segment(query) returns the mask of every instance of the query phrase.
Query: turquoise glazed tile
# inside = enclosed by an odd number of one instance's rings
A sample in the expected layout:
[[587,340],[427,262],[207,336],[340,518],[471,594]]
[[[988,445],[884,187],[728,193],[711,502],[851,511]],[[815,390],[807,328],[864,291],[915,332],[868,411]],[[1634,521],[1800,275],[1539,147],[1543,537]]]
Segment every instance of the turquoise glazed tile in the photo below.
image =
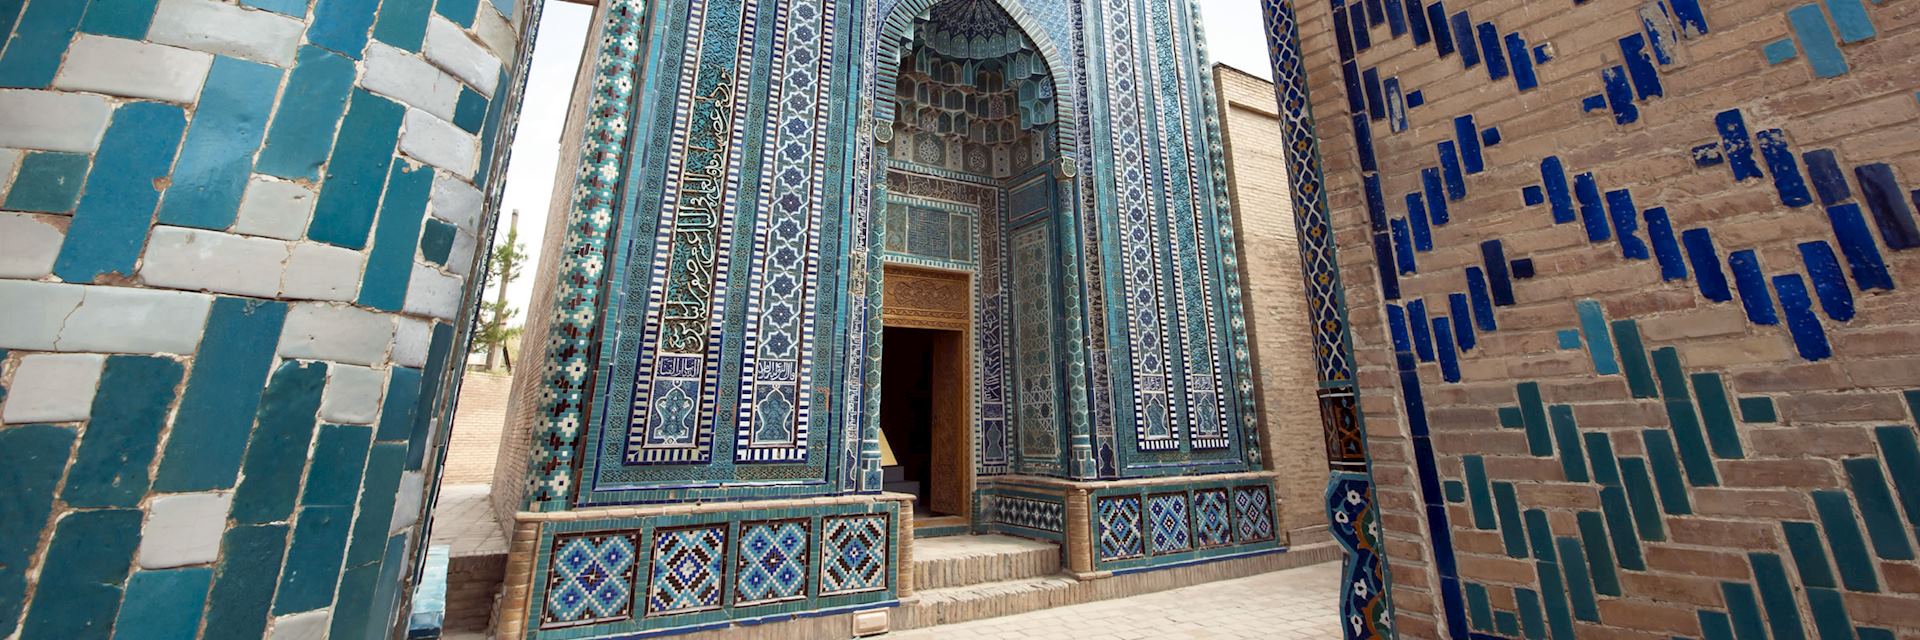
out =
[[266,388],[243,463],[242,478],[235,491],[230,516],[237,524],[258,524],[286,520],[292,513],[316,425],[317,414],[326,380],[327,365],[323,363],[303,363],[289,360],[281,365]]
[[300,509],[285,567],[281,574],[278,594],[274,602],[273,614],[280,615],[318,609],[332,604],[353,517],[353,506],[331,506],[327,507],[307,507]]
[[1543,562],[1556,562],[1557,556],[1552,542],[1553,536],[1550,523],[1545,512],[1539,509],[1528,509],[1524,514],[1524,518],[1532,552],[1535,557]]
[[[1874,429],[1886,464],[1892,469],[1920,469],[1920,447],[1913,429],[1902,426],[1885,426]],[[1892,478],[1910,525],[1920,529],[1920,474],[1910,473],[1895,473]],[[1909,392],[1907,397],[1912,403],[1915,396]]]
[[1623,370],[1628,380],[1630,390],[1634,398],[1654,398],[1658,393],[1648,361],[1648,357],[1636,322],[1631,320],[1616,320],[1611,323],[1614,341],[1617,345]]
[[421,369],[395,366],[389,370],[389,379],[378,425],[374,438],[381,442],[402,440],[410,435],[415,414],[421,394]]
[[1593,481],[1605,486],[1621,486],[1621,481],[1618,464],[1613,453],[1612,441],[1607,433],[1583,433],[1583,437],[1590,463]]
[[258,172],[285,178],[317,180],[333,146],[336,128],[346,108],[356,73],[354,61],[316,46],[307,45],[300,48],[295,66],[288,79],[285,94],[302,97],[281,105],[270,128],[255,167]]
[[108,357],[90,415],[60,498],[70,507],[135,507],[145,497],[150,483],[148,474],[182,370],[181,364],[165,357],[123,356]]
[[1492,618],[1492,609],[1486,588],[1482,585],[1475,583],[1469,582],[1464,585],[1471,625],[1474,629],[1491,632],[1493,623]]
[[379,577],[381,567],[379,562],[371,562],[358,566],[350,566],[345,570],[338,591],[340,595],[334,608],[330,622],[329,638],[348,638],[359,637],[367,624],[372,599],[370,595],[376,590],[376,581]]
[[404,111],[402,106],[361,89],[356,89],[328,163],[325,181],[322,185],[307,234],[310,239],[356,250],[365,248],[383,190],[374,186],[386,180]]
[[1579,541],[1571,537],[1557,537],[1555,541],[1561,562],[1559,566],[1564,573],[1566,587],[1573,613],[1576,619],[1589,622],[1599,622],[1599,616],[1593,582],[1590,573],[1590,561],[1586,558]]
[[303,18],[307,16],[308,6],[311,0],[240,0],[241,4],[271,11],[298,18]]
[[1722,582],[1721,587],[1736,638],[1763,640],[1768,637],[1768,632],[1763,622],[1758,603],[1752,586],[1744,583],[1730,582]]
[[1601,513],[1582,511],[1575,514],[1580,532],[1580,541],[1588,560],[1595,591],[1601,594],[1617,596],[1622,595],[1614,558]]
[[223,537],[218,573],[210,594],[204,633],[205,638],[261,638],[265,633],[271,603],[287,548],[288,527],[283,524],[240,526],[229,529]]
[[184,112],[177,106],[148,102],[134,102],[117,108],[100,144],[86,187],[52,272],[69,283],[87,283],[103,273],[133,274],[161,189],[172,165],[176,144],[185,126]]
[[1453,503],[1460,503],[1466,501],[1466,490],[1463,482],[1456,480],[1448,480],[1443,483],[1443,492],[1447,501]]
[[1605,517],[1617,560],[1622,568],[1637,570],[1645,570],[1646,566],[1632,518],[1630,514],[1624,490],[1616,486],[1608,486],[1601,489],[1602,512]]
[[[0,0],[0,33],[11,34],[14,26],[24,6],[26,0]],[[11,625],[0,626],[0,629],[12,629]]]
[[1566,350],[1577,349],[1581,347],[1582,343],[1579,331],[1572,329],[1564,329],[1558,331],[1556,335],[1559,348]]
[[314,449],[312,468],[309,472],[300,502],[303,507],[322,506],[352,506],[358,489],[371,442],[371,427],[361,426],[325,424],[321,426]]
[[1570,612],[1568,602],[1569,594],[1561,575],[1557,564],[1549,562],[1536,562],[1536,574],[1540,583],[1540,594],[1544,603],[1550,636],[1557,640],[1575,638],[1573,619]]
[[368,257],[358,301],[361,305],[384,311],[399,311],[403,306],[412,271],[416,249],[421,243],[421,225],[433,181],[434,171],[426,165],[415,167],[401,161],[393,165],[387,183],[386,196],[380,206],[378,224],[374,231],[373,247]]
[[420,254],[426,262],[439,266],[446,266],[457,231],[456,227],[436,219],[426,219],[420,239]]
[[1515,406],[1499,407],[1498,412],[1499,422],[1503,428],[1523,428],[1525,424],[1520,407]]
[[1740,415],[1743,421],[1751,423],[1774,423],[1778,421],[1777,412],[1773,401],[1770,397],[1762,396],[1739,398]]
[[31,3],[21,15],[6,43],[4,54],[0,54],[0,88],[45,88],[51,83],[87,7],[87,2],[69,1],[43,2]]
[[1655,541],[1665,540],[1664,523],[1645,459],[1636,457],[1622,457],[1619,462],[1630,509],[1639,535],[1642,540]]
[[5,200],[4,208],[9,210],[51,213],[68,213],[72,211],[79,198],[91,162],[86,154],[54,152],[29,152],[21,162],[17,176]]
[[163,224],[221,230],[232,225],[253,168],[253,152],[261,145],[283,72],[272,66],[218,55],[214,61],[206,79],[171,178],[171,184],[159,209],[159,222]]
[[1726,613],[1715,611],[1703,611],[1698,612],[1697,616],[1702,628],[1702,640],[1736,640],[1731,621]]
[[1505,550],[1510,557],[1523,558],[1528,556],[1527,542],[1523,520],[1518,507],[1515,487],[1512,483],[1500,482],[1493,485],[1494,500],[1497,509],[1500,529]]
[[1770,553],[1749,553],[1748,556],[1765,610],[1766,616],[1775,640],[1800,640],[1804,638],[1800,613],[1796,599],[1794,585],[1786,572],[1783,560],[1779,555]]
[[[505,104],[505,100],[494,100],[487,110],[487,116],[481,132],[479,162],[473,181],[474,185],[485,191],[493,167],[494,153],[494,146],[497,141]],[[497,76],[496,87],[507,87],[509,79],[504,69]]]
[[445,323],[434,323],[420,392],[417,397],[411,432],[408,437],[409,445],[405,469],[411,471],[420,470],[424,463],[429,432],[434,421],[433,408],[443,380],[442,374],[449,360],[454,334],[452,325]]
[[1558,455],[1566,480],[1574,482],[1585,482],[1590,479],[1588,468],[1582,449],[1581,437],[1571,406],[1565,405],[1554,405],[1549,408],[1555,441],[1558,447]]
[[1462,458],[1465,471],[1467,487],[1474,526],[1485,531],[1495,529],[1497,525],[1495,507],[1482,456],[1469,455]]
[[485,97],[470,88],[463,86],[456,107],[453,123],[470,133],[479,133],[485,123],[489,102]]
[[0,430],[0,487],[6,487],[6,517],[0,519],[0,633],[12,630],[19,621],[26,594],[26,573],[52,511],[54,496],[76,435],[70,428],[35,424]]
[[1597,374],[1604,375],[1617,375],[1622,371],[1616,358],[1604,311],[1597,300],[1581,300],[1576,303],[1577,313],[1581,321],[1581,330],[1590,346],[1590,358]]
[[1713,373],[1692,374],[1691,379],[1705,426],[1711,450],[1716,457],[1727,459],[1739,459],[1745,456],[1737,434],[1730,399],[1720,375]]
[[1515,386],[1531,455],[1543,457],[1553,455],[1552,440],[1547,412],[1538,383],[1534,382],[1526,382]]
[[1831,588],[1837,585],[1824,545],[1816,525],[1808,522],[1783,522],[1782,527],[1800,579],[1807,587],[1824,587]]
[[[384,558],[381,562],[377,586],[372,595],[372,601],[366,629],[361,637],[374,638],[388,633],[389,620],[395,619],[394,611],[399,599],[398,589],[402,582],[401,572],[410,570],[404,555],[406,533],[391,536],[387,541]],[[367,597],[362,593],[358,597]]]
[[1692,514],[1689,494],[1684,482],[1681,466],[1676,457],[1670,434],[1664,430],[1648,429],[1641,432],[1644,445],[1648,455],[1648,463],[1651,468],[1664,513],[1675,515]]
[[476,16],[477,0],[437,0],[435,4],[435,12],[452,22],[463,27],[471,27]]
[[1519,637],[1521,632],[1519,619],[1514,612],[1502,611],[1495,611],[1494,616],[1494,631],[1509,637]]
[[1520,618],[1522,632],[1527,640],[1545,640],[1547,636],[1547,627],[1539,594],[1531,589],[1521,588],[1515,589],[1514,594]]
[[1856,627],[1855,631],[1859,640],[1897,640],[1895,634],[1891,631],[1885,629],[1866,627]]
[[156,571],[138,571],[128,580],[125,600],[114,628],[114,640],[174,640],[195,638],[214,572],[211,568],[198,567]]
[[264,388],[273,361],[287,311],[285,303],[220,296],[212,305],[204,338],[198,348],[155,481],[156,490],[174,492],[232,488],[262,394],[250,390]]
[[1878,592],[1879,587],[1873,563],[1850,500],[1845,492],[1836,490],[1813,491],[1813,498],[1823,531],[1833,554],[1843,585],[1849,590],[1865,592]]
[[379,16],[372,33],[375,39],[394,47],[411,52],[420,52],[433,0],[384,0]]
[[1822,640],[1833,638],[1848,638],[1852,631],[1852,626],[1842,595],[1833,588],[1807,588],[1806,595],[1816,631]]
[[377,562],[383,552],[404,461],[405,449],[403,443],[378,443],[372,447],[360,495],[359,514],[354,524],[346,561],[349,567]]
[[117,616],[121,601],[123,585],[131,569],[133,554],[140,541],[143,512],[137,509],[76,511],[60,519],[45,555],[33,601],[20,632],[22,639],[101,638],[101,631],[110,628]]
[[1878,460],[1870,458],[1856,458],[1843,461],[1854,497],[1858,500],[1862,516],[1875,552],[1881,558],[1891,560],[1914,560],[1914,550],[1909,541],[1907,529],[1900,520],[1899,511]]
[[379,0],[317,0],[312,11],[312,18],[306,33],[306,41],[359,60],[365,47],[369,31],[373,24]]
[[79,27],[81,32],[137,40],[144,39],[154,15],[157,0],[91,0],[91,4]]

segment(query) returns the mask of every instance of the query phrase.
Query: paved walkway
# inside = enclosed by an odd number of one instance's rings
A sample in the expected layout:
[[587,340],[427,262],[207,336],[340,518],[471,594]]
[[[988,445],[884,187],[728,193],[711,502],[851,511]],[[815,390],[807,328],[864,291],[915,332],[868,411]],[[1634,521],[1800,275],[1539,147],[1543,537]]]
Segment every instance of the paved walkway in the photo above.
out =
[[502,529],[494,517],[489,502],[489,486],[483,484],[443,485],[435,508],[429,545],[450,545],[451,556],[504,554],[507,548],[507,542]]
[[1285,639],[1324,640],[1342,637],[1336,609],[1340,563],[1333,562],[1127,598],[1043,610],[1031,613],[888,634],[882,640],[929,640],[942,639],[1005,640]]

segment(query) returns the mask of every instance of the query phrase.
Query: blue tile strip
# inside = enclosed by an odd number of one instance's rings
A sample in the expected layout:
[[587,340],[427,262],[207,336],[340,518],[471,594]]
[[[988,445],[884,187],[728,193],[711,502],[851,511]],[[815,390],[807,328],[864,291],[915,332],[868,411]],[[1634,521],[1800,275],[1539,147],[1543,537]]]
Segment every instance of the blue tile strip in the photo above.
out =
[[1703,296],[1714,302],[1724,302],[1732,300],[1732,294],[1709,231],[1703,228],[1684,230],[1681,235],[1689,261],[1694,271],[1697,284]]
[[1610,224],[1604,209],[1600,192],[1592,173],[1583,173],[1575,177],[1575,197],[1579,204],[1579,214],[1590,242],[1598,243],[1610,239]]
[[173,163],[176,145],[186,124],[184,114],[180,107],[148,102],[136,102],[118,107],[103,138],[81,199],[52,272],[68,283],[89,283],[102,274],[115,273],[132,275],[145,240],[162,185]]
[[1866,223],[1859,204],[1847,203],[1828,208],[1829,219],[1842,253],[1847,259],[1849,270],[1857,286],[1864,292],[1877,289],[1891,291],[1895,286],[1881,253]]
[[1851,190],[1845,175],[1839,166],[1834,152],[1830,149],[1820,149],[1803,154],[1802,158],[1807,167],[1807,172],[1812,184],[1819,196],[1822,205],[1831,206],[1851,198]]
[[1728,264],[1734,274],[1735,283],[1744,309],[1749,321],[1757,325],[1768,326],[1778,324],[1778,317],[1774,309],[1772,296],[1768,292],[1766,279],[1756,253],[1752,250],[1743,250],[1732,253],[1728,258]]
[[1795,155],[1791,150],[1784,131],[1776,128],[1760,131],[1756,136],[1756,146],[1767,166],[1767,170],[1773,177],[1773,181],[1782,204],[1791,207],[1799,207],[1812,204],[1813,198],[1795,160]]
[[183,368],[177,361],[162,357],[115,355],[107,359],[92,406],[91,415],[67,474],[68,478],[60,498],[69,507],[138,507],[150,487],[149,472]]
[[357,303],[364,306],[385,311],[398,311],[403,307],[421,234],[421,227],[435,172],[425,165],[415,168],[403,162],[393,164],[387,181],[386,194],[380,206],[378,226],[374,233],[373,247],[369,254]]
[[1682,474],[1682,466],[1679,462],[1669,433],[1658,429],[1648,429],[1641,432],[1648,454],[1648,460],[1652,470],[1662,509],[1665,513],[1675,515],[1687,515],[1692,513],[1689,495]]
[[196,637],[212,576],[212,568],[198,567],[134,573],[127,583],[125,600],[114,628],[114,640],[161,640]]
[[1614,231],[1620,245],[1623,258],[1633,260],[1645,260],[1651,258],[1647,244],[1636,236],[1639,212],[1629,191],[1624,189],[1606,192],[1605,199]]
[[242,477],[234,494],[230,518],[240,525],[261,524],[286,520],[292,515],[314,431],[328,367],[325,363],[303,363],[289,360],[278,368],[263,393],[256,426],[251,433],[242,466]]
[[1849,485],[1860,506],[1860,512],[1876,554],[1881,558],[1891,560],[1912,560],[1915,556],[1914,549],[1908,539],[1908,532],[1901,522],[1897,505],[1878,461],[1871,458],[1855,458],[1842,461],[1849,480]]
[[[1884,426],[1875,428],[1876,437],[1879,443],[1883,458],[1890,469],[1920,469],[1920,443],[1916,443],[1916,437],[1913,429],[1903,426]],[[1899,496],[1903,511],[1907,514],[1908,524],[1920,529],[1920,474],[1906,473],[1893,473],[1892,479]]]
[[1870,20],[1860,0],[1823,0],[1843,43],[1854,43],[1874,37],[1876,33],[1875,27]]
[[1779,555],[1771,553],[1749,553],[1748,557],[1759,591],[1761,601],[1765,607],[1766,617],[1775,640],[1804,640],[1803,627],[1793,585],[1786,573],[1784,563]]
[[178,410],[154,484],[158,491],[179,492],[232,488],[260,400],[260,394],[274,358],[287,310],[285,303],[223,297],[214,300],[205,333],[220,338],[202,340]]
[[1681,249],[1673,229],[1670,218],[1665,208],[1654,208],[1646,210],[1643,214],[1648,234],[1648,240],[1651,245],[1655,259],[1660,266],[1663,281],[1684,280],[1688,274],[1685,256]]
[[10,631],[18,624],[26,597],[27,574],[33,555],[37,551],[44,528],[48,526],[56,493],[75,438],[75,430],[51,425],[29,424],[0,430],[0,479],[7,481],[7,517],[0,519],[0,631]]
[[1849,590],[1864,592],[1879,592],[1879,586],[1872,559],[1868,554],[1866,542],[1847,493],[1836,490],[1819,490],[1811,493],[1824,532],[1838,569],[1842,584]]
[[159,209],[159,221],[164,224],[222,230],[233,223],[252,169],[254,151],[262,140],[281,79],[281,70],[271,66],[219,55],[211,66],[171,177],[171,184]]
[[1472,307],[1472,314],[1476,325],[1481,331],[1490,332],[1497,330],[1497,325],[1491,295],[1484,271],[1481,267],[1473,266],[1465,269],[1468,285],[1468,293]]
[[356,72],[353,60],[318,47],[308,45],[300,47],[296,64],[287,81],[286,95],[301,97],[282,104],[271,126],[255,167],[258,172],[285,178],[316,180],[333,147],[336,129],[346,108]]
[[327,178],[320,191],[307,235],[310,239],[355,250],[365,248],[381,190],[367,186],[379,183],[384,179],[393,160],[393,151],[404,110],[400,105],[356,88],[327,168]]
[[1599,302],[1594,300],[1581,300],[1576,303],[1577,313],[1581,322],[1581,330],[1585,335],[1589,353],[1596,372],[1601,375],[1618,375],[1621,370],[1614,353],[1614,347],[1609,333],[1604,311]]
[[1832,353],[1830,344],[1819,319],[1812,309],[1812,303],[1804,280],[1797,274],[1787,274],[1773,277],[1773,283],[1786,318],[1786,322],[1801,357],[1810,361],[1817,361],[1830,357]]
[[88,6],[88,2],[74,1],[42,1],[29,4],[5,43],[5,52],[0,57],[0,87],[13,88],[45,88],[50,85]]
[[1850,69],[1819,6],[1814,4],[1805,4],[1788,11],[1787,15],[1795,36],[1816,76],[1820,78],[1831,78],[1846,74]]
[[1916,226],[1914,213],[1896,180],[1891,166],[1881,163],[1876,163],[1856,167],[1855,172],[1861,188],[1861,198],[1872,213],[1888,248],[1898,250],[1920,247],[1920,226]]
[[114,623],[121,605],[123,586],[130,572],[133,555],[140,541],[143,512],[138,509],[80,510],[61,518],[46,551],[32,606],[27,613],[19,638],[97,638]]
[[1852,319],[1855,314],[1854,300],[1838,258],[1831,246],[1825,240],[1801,243],[1798,247],[1810,281],[1825,313],[1833,320],[1844,322]]
[[227,531],[222,541],[221,557],[215,581],[211,589],[203,638],[259,638],[266,632],[269,610],[287,548],[289,528],[283,524],[238,526]]

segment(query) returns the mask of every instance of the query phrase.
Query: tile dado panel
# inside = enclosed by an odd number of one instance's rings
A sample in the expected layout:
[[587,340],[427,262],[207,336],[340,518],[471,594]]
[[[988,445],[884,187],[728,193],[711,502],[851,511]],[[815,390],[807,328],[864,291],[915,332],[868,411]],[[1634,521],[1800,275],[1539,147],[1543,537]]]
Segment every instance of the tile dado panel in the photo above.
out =
[[[1914,530],[1920,523],[1920,484],[1913,480],[1920,374],[1912,326],[1915,261],[1920,89],[1911,73],[1915,22],[1911,5],[1854,1],[1599,0],[1569,3],[1268,0],[1266,12],[1312,297],[1331,301],[1326,334],[1353,346],[1323,351],[1323,380],[1358,380],[1358,398],[1325,396],[1331,458],[1353,461],[1329,494],[1336,532],[1356,550],[1343,600],[1351,637],[1585,637],[1589,636],[1894,638],[1920,633]],[[1372,537],[1393,540],[1402,552],[1384,559]],[[1342,303],[1355,309],[1351,332],[1337,316]]]
[[513,79],[522,36],[538,18],[538,7],[513,0],[27,0],[0,4],[0,388],[0,474],[9,505],[0,523],[0,635],[24,638],[386,636],[410,583],[454,385],[449,362],[466,348],[467,301],[491,227],[491,204],[518,91]]

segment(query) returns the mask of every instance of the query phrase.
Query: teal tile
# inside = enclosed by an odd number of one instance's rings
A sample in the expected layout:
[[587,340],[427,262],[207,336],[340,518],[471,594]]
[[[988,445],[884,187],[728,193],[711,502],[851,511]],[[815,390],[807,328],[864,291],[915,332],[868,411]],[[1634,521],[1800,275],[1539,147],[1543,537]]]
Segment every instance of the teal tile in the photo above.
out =
[[60,519],[43,561],[33,602],[27,614],[19,636],[23,640],[101,638],[117,617],[123,595],[122,589],[131,569],[133,554],[140,541],[143,512],[138,509],[74,511]]
[[1544,511],[1539,509],[1527,509],[1524,514],[1529,541],[1534,557],[1544,562],[1556,562],[1557,558],[1553,545],[1553,534],[1550,523]]
[[1569,329],[1559,330],[1556,334],[1557,342],[1560,349],[1567,350],[1578,349],[1582,347],[1582,342],[1579,330]]
[[[1916,443],[1915,430],[1902,426],[1883,426],[1875,429],[1883,458],[1890,469],[1920,469],[1920,443]],[[1899,496],[1900,502],[1910,525],[1920,529],[1920,473],[1895,473],[1892,479]],[[1915,397],[1909,393],[1909,401]]]
[[1618,375],[1621,371],[1620,366],[1615,357],[1614,347],[1609,333],[1604,311],[1599,302],[1594,300],[1581,300],[1576,302],[1576,310],[1580,320],[1581,330],[1590,346],[1589,353],[1597,375]]
[[1586,482],[1590,480],[1588,469],[1582,449],[1581,438],[1571,406],[1566,405],[1554,405],[1549,408],[1554,434],[1554,438],[1558,445],[1558,455],[1566,480],[1573,482]]
[[241,0],[241,4],[274,12],[298,18],[306,18],[310,0]]
[[4,44],[4,54],[0,54],[0,88],[47,88],[52,81],[87,7],[88,2],[70,1],[38,1],[28,5]]
[[1920,390],[1909,390],[1902,393],[1909,410],[1909,415],[1920,423]]
[[1584,433],[1583,438],[1586,445],[1593,481],[1605,486],[1620,486],[1622,482],[1609,435],[1605,433]]
[[30,424],[0,430],[0,487],[7,488],[0,495],[0,505],[4,505],[7,516],[0,519],[0,633],[10,632],[18,623],[26,594],[27,570],[51,515],[55,494],[76,435],[72,429],[50,425]]
[[266,629],[270,606],[286,552],[288,528],[284,523],[271,525],[237,526],[228,530],[223,538],[220,560],[209,601],[203,638],[262,638]]
[[440,396],[440,386],[444,378],[443,373],[451,356],[454,334],[453,325],[446,323],[434,323],[420,392],[417,397],[405,469],[413,472],[423,468],[430,428],[438,417],[444,418],[442,424],[451,424],[452,417],[434,415],[436,403]]
[[1619,459],[1619,463],[1629,506],[1640,538],[1649,541],[1665,541],[1664,523],[1645,459],[1636,457],[1624,457]]
[[1853,628],[1842,595],[1833,588],[1808,588],[1806,594],[1815,628],[1821,640],[1850,638]]
[[1482,456],[1469,455],[1462,458],[1465,471],[1473,521],[1476,528],[1484,530],[1491,530],[1497,527],[1495,507]]
[[116,355],[108,357],[91,410],[91,418],[84,431],[60,498],[70,507],[136,507],[150,487],[149,470],[183,369],[178,362],[162,357]]
[[402,440],[410,435],[421,392],[421,369],[395,366],[389,370],[389,379],[376,433],[374,439],[381,442]]
[[1676,348],[1664,347],[1651,352],[1660,395],[1666,400],[1691,400]]
[[1540,595],[1531,589],[1519,588],[1514,591],[1515,599],[1521,622],[1521,632],[1526,640],[1545,640],[1547,636],[1547,627],[1541,603]]
[[1635,528],[1626,499],[1624,490],[1616,486],[1610,486],[1601,488],[1600,495],[1602,506],[1602,513],[1605,517],[1617,560],[1622,568],[1635,570],[1645,570],[1646,566]]
[[368,623],[372,601],[371,594],[376,590],[381,566],[379,562],[369,562],[359,566],[351,566],[345,570],[338,591],[340,596],[333,610],[330,621],[330,638],[355,638],[360,637]]
[[1821,525],[1838,568],[1842,584],[1851,591],[1878,592],[1879,588],[1873,562],[1867,551],[1866,543],[1851,503],[1846,493],[1838,490],[1821,490],[1812,492]]
[[[489,177],[494,166],[495,156],[495,143],[499,139],[505,101],[501,100],[493,100],[487,111],[487,116],[479,138],[481,144],[478,168],[475,173],[473,183],[484,191],[488,185]],[[508,87],[509,79],[504,66],[496,78],[496,87]]]
[[151,22],[154,16],[157,0],[91,0],[91,4],[79,27],[81,32],[135,40],[145,39]]
[[1466,501],[1466,490],[1463,482],[1456,480],[1448,480],[1443,483],[1443,490],[1447,501],[1453,503],[1460,503]]
[[1571,537],[1557,537],[1556,542],[1557,550],[1562,561],[1559,565],[1565,575],[1567,591],[1575,619],[1590,622],[1600,622],[1590,565],[1578,540]]
[[1739,640],[1768,640],[1768,632],[1763,622],[1758,603],[1752,586],[1744,583],[1722,581],[1721,587],[1728,609],[1728,614],[1732,624],[1735,638]]
[[1736,640],[1731,622],[1727,614],[1722,612],[1701,610],[1697,614],[1702,630],[1702,640]]
[[1498,408],[1498,416],[1500,424],[1503,428],[1512,428],[1517,429],[1522,428],[1526,425],[1520,408],[1516,406],[1508,406]]
[[1859,640],[1897,640],[1893,632],[1885,629],[1866,627],[1862,626],[1855,629]]
[[365,47],[370,29],[373,25],[379,0],[317,0],[312,11],[312,18],[305,36],[307,41],[356,59],[360,58]]
[[1804,640],[1803,626],[1792,582],[1786,572],[1783,560],[1779,555],[1770,553],[1749,553],[1748,558],[1751,565],[1774,640]]
[[372,34],[375,39],[394,47],[411,52],[420,52],[433,0],[384,0],[379,16],[374,25]]
[[274,602],[273,614],[281,615],[319,609],[332,604],[353,517],[353,506],[330,506],[326,507],[307,507],[300,509],[285,567],[280,577],[279,595]]
[[212,305],[204,337],[198,348],[154,483],[158,491],[181,492],[232,488],[260,401],[275,355],[288,307],[285,303],[220,296]]
[[1809,522],[1790,522],[1782,522],[1783,532],[1801,580],[1807,587],[1823,587],[1832,588],[1837,586],[1823,541],[1816,525]]
[[1494,614],[1494,632],[1510,637],[1519,637],[1521,632],[1519,619],[1515,612],[1497,611]]
[[1611,323],[1614,341],[1617,345],[1623,371],[1627,377],[1630,390],[1634,398],[1653,398],[1658,393],[1649,364],[1647,354],[1636,322],[1631,320],[1616,320]]
[[1745,458],[1734,421],[1730,399],[1721,376],[1716,373],[1693,374],[1691,378],[1712,453],[1721,459],[1736,459]]
[[377,562],[381,556],[389,528],[405,455],[405,445],[401,443],[376,443],[371,450],[359,500],[360,509],[352,530],[346,561],[348,568]]
[[291,179],[317,180],[333,146],[336,129],[346,108],[356,73],[354,61],[316,46],[307,45],[300,48],[295,66],[288,79],[285,95],[301,97],[279,106],[254,169],[261,173]]
[[1607,534],[1602,515],[1597,512],[1582,511],[1575,514],[1580,534],[1580,540],[1587,559],[1595,591],[1601,594],[1617,596],[1621,595],[1621,589],[1614,557]]
[[403,579],[401,573],[411,569],[403,556],[407,534],[403,533],[391,537],[387,540],[384,558],[380,564],[378,587],[374,590],[368,625],[361,637],[375,638],[388,632],[389,620],[393,620],[400,595],[398,591]]
[[1557,564],[1549,562],[1536,562],[1536,574],[1540,583],[1540,595],[1543,601],[1548,625],[1548,636],[1553,640],[1576,640],[1573,621],[1568,604],[1568,592]]
[[71,213],[79,198],[91,161],[86,154],[36,151],[27,153],[20,164],[18,173],[4,203],[4,208],[9,210],[51,213]]
[[1705,438],[1691,402],[1687,400],[1666,400],[1664,404],[1671,429],[1688,482],[1693,486],[1700,487],[1718,486],[1718,476]]
[[[113,115],[95,157],[86,186],[53,268],[53,273],[68,283],[89,283],[104,273],[132,274],[144,244],[155,207],[174,159],[175,149],[185,127],[185,115],[180,107],[150,102],[133,102],[119,107]],[[17,39],[7,51],[12,51],[23,44]],[[35,2],[35,8],[49,3]]]
[[463,27],[471,27],[476,16],[477,0],[437,0],[434,11],[452,22]]
[[307,235],[310,239],[356,250],[365,248],[383,190],[376,186],[384,181],[393,162],[393,153],[405,109],[398,104],[361,89],[356,89],[332,151]]
[[1742,420],[1749,423],[1766,424],[1776,423],[1778,419],[1776,408],[1772,398],[1766,396],[1740,397],[1739,404]]
[[1518,507],[1515,486],[1510,483],[1501,482],[1493,484],[1494,499],[1498,514],[1499,526],[1506,552],[1510,557],[1523,558],[1528,556],[1525,527]]
[[489,102],[485,97],[469,88],[463,86],[456,106],[453,123],[470,133],[479,134],[485,123]]
[[134,573],[127,583],[125,600],[114,628],[113,640],[168,640],[193,639],[197,633],[213,572],[212,568],[199,567],[156,571],[141,571]]
[[434,171],[424,164],[417,168],[403,162],[392,165],[374,234],[373,247],[368,256],[357,303],[381,311],[398,311],[402,308],[413,272],[416,248],[422,245],[421,228],[433,181]]
[[419,247],[422,256],[427,263],[446,267],[457,232],[456,227],[436,219],[428,218],[425,222],[421,235]]
[[322,506],[352,506],[360,484],[371,441],[371,427],[361,426],[325,424],[320,427],[314,451],[312,468],[309,472],[300,502],[303,507]]
[[232,226],[252,171],[254,151],[259,147],[278,92],[282,71],[273,66],[217,55],[206,78],[158,216],[161,224],[219,230]]
[[[11,34],[16,21],[20,16],[26,0],[0,0],[0,33]],[[0,625],[0,629],[11,630],[12,624]]]
[[1476,583],[1465,582],[1465,590],[1468,607],[1469,620],[1472,628],[1482,631],[1489,631],[1493,630],[1492,609],[1488,593],[1484,586]]
[[314,434],[318,410],[325,385],[327,365],[319,362],[305,363],[289,360],[278,368],[263,395],[257,421],[243,461],[242,478],[235,491],[230,516],[237,524],[260,524],[285,520],[291,516]]
[[1533,382],[1520,383],[1516,388],[1531,455],[1541,457],[1553,455],[1553,447],[1546,408],[1538,384]]
[[1687,515],[1692,513],[1689,494],[1683,479],[1682,469],[1675,454],[1673,444],[1669,433],[1659,429],[1647,429],[1640,432],[1648,455],[1648,463],[1651,468],[1664,512],[1673,515]]
[[[1890,560],[1911,560],[1915,557],[1906,528],[1900,520],[1899,511],[1878,460],[1870,458],[1856,458],[1843,461],[1854,497],[1858,500],[1861,514],[1874,549],[1879,557]],[[1909,469],[1917,474],[1920,470]]]

